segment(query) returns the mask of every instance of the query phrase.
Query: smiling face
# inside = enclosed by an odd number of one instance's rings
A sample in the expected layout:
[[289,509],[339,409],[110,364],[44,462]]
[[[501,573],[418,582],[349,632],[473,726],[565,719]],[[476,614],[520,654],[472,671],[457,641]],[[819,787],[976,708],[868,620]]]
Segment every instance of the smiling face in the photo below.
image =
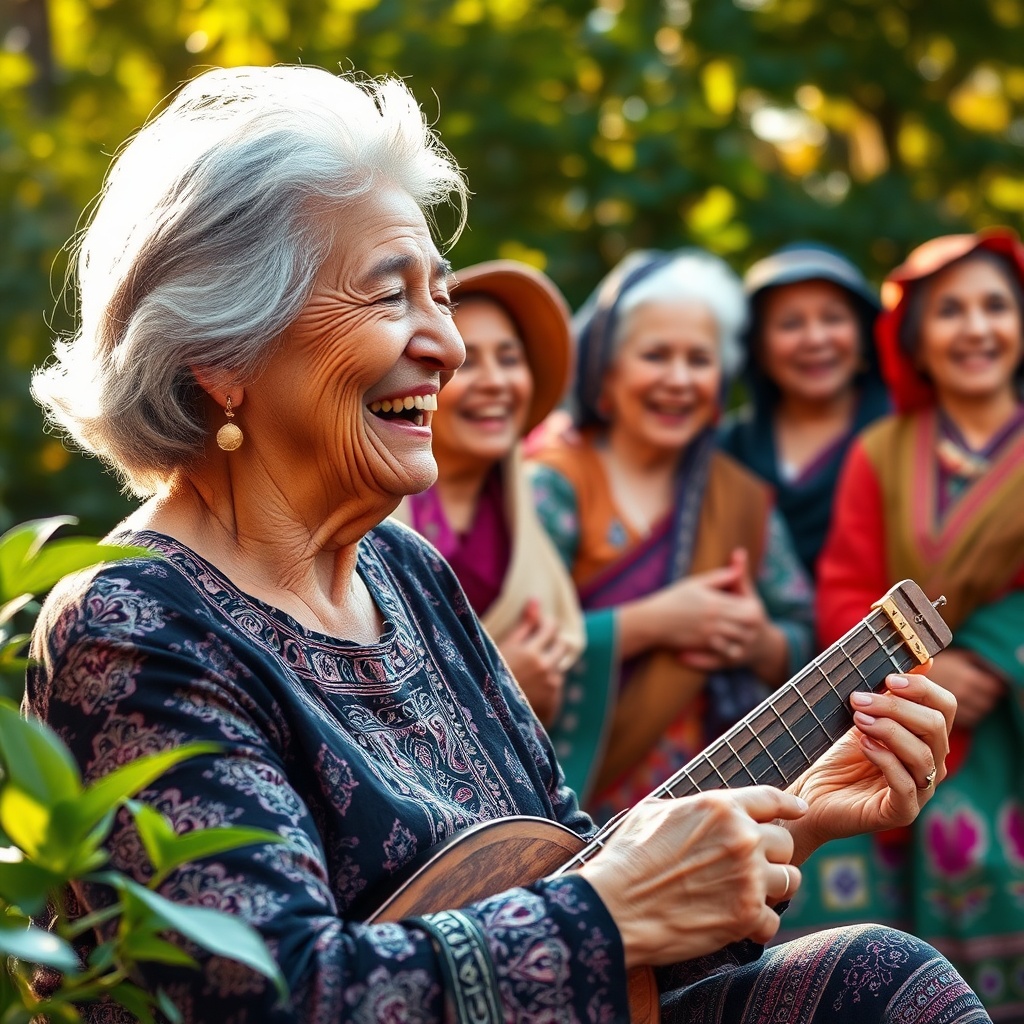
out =
[[453,323],[448,292],[448,267],[438,254],[419,206],[403,191],[385,185],[335,214],[334,241],[303,310],[284,334],[258,380],[247,388],[240,412],[250,457],[262,460],[266,472],[301,517],[314,521],[352,503],[386,515],[401,496],[427,488],[437,476],[431,449],[431,417],[439,389],[463,359],[463,346]]
[[1022,314],[1017,296],[1004,272],[985,257],[969,257],[938,272],[928,286],[923,305],[916,365],[931,379],[941,404],[947,400],[1013,400],[1014,378],[1024,356],[1022,337]]
[[612,430],[633,445],[664,454],[681,451],[715,418],[718,408],[721,374],[717,323],[710,310],[702,304],[691,301],[653,302],[638,307],[628,314],[620,328],[622,340],[606,378],[602,398]]
[[466,347],[466,359],[439,398],[437,412],[433,419],[434,451],[441,466],[472,463],[484,468],[505,457],[523,434],[533,392],[532,376],[516,326],[501,305],[481,295],[459,300],[454,319]]
[[840,397],[852,387],[860,356],[860,324],[848,293],[838,285],[822,280],[813,280],[770,288],[764,296],[762,304],[762,323],[758,355],[761,369],[786,397],[808,403],[828,402]]

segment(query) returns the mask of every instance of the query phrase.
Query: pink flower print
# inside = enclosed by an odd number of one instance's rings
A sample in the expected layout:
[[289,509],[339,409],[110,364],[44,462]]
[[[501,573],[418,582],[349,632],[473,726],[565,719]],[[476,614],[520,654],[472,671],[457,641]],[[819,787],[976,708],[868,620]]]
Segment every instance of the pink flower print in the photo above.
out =
[[1003,844],[1008,856],[1013,863],[1024,868],[1024,806],[1018,803],[1010,802],[1004,808],[1000,816],[1000,822],[1003,839]]
[[933,873],[949,877],[961,876],[973,870],[981,859],[985,846],[986,835],[984,821],[969,809],[961,807],[947,815],[937,809],[928,815],[925,826],[926,850]]

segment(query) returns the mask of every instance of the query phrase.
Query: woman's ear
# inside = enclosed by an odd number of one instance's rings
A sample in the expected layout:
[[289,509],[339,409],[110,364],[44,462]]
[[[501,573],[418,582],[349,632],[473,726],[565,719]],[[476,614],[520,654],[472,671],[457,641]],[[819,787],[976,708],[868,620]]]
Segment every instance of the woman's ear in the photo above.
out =
[[204,367],[190,366],[190,370],[201,389],[206,392],[213,401],[222,408],[226,406],[229,398],[233,408],[237,409],[242,405],[245,395],[245,388],[238,384],[230,382],[220,372]]

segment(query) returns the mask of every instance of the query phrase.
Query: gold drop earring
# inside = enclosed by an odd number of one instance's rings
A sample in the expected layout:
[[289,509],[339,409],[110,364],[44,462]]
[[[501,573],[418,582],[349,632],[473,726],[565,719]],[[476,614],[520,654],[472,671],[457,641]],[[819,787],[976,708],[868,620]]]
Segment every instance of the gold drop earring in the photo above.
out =
[[242,430],[231,421],[234,417],[230,395],[226,399],[225,414],[229,422],[225,423],[217,432],[216,439],[218,446],[223,450],[228,452],[237,450],[243,444],[244,436]]

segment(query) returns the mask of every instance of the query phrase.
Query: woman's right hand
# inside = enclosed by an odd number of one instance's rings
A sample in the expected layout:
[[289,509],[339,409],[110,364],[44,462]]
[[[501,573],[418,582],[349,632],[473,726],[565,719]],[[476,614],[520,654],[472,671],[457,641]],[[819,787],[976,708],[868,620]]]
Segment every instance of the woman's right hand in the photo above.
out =
[[742,938],[765,944],[779,929],[779,916],[770,905],[790,898],[800,885],[800,871],[790,863],[794,849],[792,835],[775,820],[800,818],[808,808],[803,800],[771,787],[713,791],[679,799],[649,798],[635,807],[615,830],[602,851],[579,870],[607,906],[621,933],[627,967],[669,964],[708,954]]
[[726,566],[687,576],[650,595],[620,607],[618,615],[621,656],[627,658],[653,648],[666,647],[678,650],[694,650],[717,651],[716,643],[738,644],[745,650],[761,625],[761,618],[754,614],[759,606],[736,595],[740,582],[741,570],[734,561]]
[[497,645],[507,664],[538,718],[547,727],[553,722],[561,706],[565,673],[562,667],[567,651],[567,646],[561,637],[557,620],[544,615],[536,601],[532,598],[526,604],[518,622],[510,631],[497,641]]
[[967,650],[956,648],[950,648],[936,655],[928,674],[933,681],[953,693],[957,701],[957,709],[954,721],[957,726],[972,729],[993,709],[1000,698],[1006,693],[1007,685],[1002,679],[981,663]]

